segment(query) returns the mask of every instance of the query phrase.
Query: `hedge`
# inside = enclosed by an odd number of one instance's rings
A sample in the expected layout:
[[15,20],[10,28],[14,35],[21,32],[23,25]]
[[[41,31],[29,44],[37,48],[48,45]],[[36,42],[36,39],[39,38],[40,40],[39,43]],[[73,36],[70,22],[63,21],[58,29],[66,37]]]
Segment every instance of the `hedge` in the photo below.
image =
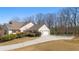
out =
[[27,32],[25,32],[25,36],[32,37],[38,37],[42,34],[40,32],[34,31],[33,32],[29,31]]
[[25,37],[25,33],[21,32],[16,34],[18,36],[15,38],[20,38]]
[[39,32],[24,32],[26,33],[19,32],[21,33],[13,34],[8,34],[1,37],[0,36],[0,41],[7,41],[18,38],[27,37],[37,37],[41,35],[41,33]]
[[0,38],[1,41],[6,41],[11,40],[16,38],[16,34],[8,34],[6,35],[5,35],[1,37]]

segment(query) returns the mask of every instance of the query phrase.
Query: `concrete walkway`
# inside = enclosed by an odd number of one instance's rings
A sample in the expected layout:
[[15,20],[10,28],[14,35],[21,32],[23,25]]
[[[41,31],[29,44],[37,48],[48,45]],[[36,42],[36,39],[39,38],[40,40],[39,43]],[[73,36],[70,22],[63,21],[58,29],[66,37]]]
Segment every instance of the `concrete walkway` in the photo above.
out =
[[70,40],[74,38],[74,36],[58,36],[52,35],[54,36],[43,36],[33,40],[24,42],[23,43],[13,44],[12,45],[0,46],[0,51],[4,51],[3,50],[5,51],[14,49],[21,48],[23,47],[32,45],[41,43],[54,40],[58,40],[62,39],[66,40]]

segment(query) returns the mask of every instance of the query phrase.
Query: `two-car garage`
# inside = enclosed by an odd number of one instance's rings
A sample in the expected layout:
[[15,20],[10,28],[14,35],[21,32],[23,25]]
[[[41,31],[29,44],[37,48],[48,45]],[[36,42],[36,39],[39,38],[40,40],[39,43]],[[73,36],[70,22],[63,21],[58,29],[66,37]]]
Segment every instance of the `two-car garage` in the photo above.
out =
[[45,25],[43,25],[43,26],[39,28],[39,32],[41,32],[41,36],[46,36],[50,35],[50,31],[48,27]]

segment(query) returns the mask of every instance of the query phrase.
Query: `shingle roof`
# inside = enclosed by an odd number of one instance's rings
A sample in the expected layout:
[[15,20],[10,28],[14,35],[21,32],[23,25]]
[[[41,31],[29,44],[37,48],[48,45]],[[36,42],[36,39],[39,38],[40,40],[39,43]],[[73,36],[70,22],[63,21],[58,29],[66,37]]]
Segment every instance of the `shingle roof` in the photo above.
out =
[[[6,26],[8,30],[19,30],[22,26],[27,25],[23,22],[11,22],[13,23],[5,24],[5,26]],[[29,29],[27,30],[33,30],[37,31],[40,27],[44,25],[43,23],[39,24],[34,24],[34,26],[33,26]],[[46,23],[45,25],[47,26]]]
[[21,28],[24,24],[23,22],[11,22],[13,23],[5,24],[8,29],[11,30],[17,30]]
[[[32,30],[37,31],[40,27],[44,25],[44,24],[37,24],[35,25],[29,29],[27,29],[31,31]],[[47,24],[45,24],[45,25],[46,25]]]

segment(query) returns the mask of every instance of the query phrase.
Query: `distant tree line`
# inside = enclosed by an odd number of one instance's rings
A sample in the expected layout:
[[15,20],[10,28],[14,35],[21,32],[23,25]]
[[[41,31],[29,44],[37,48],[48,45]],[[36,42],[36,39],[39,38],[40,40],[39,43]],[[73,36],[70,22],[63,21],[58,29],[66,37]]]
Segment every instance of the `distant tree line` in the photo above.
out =
[[[32,22],[35,24],[42,24],[42,23],[47,25],[49,28],[51,32],[51,34],[69,34],[73,35],[71,34],[75,35],[79,35],[79,8],[75,7],[71,7],[71,9],[69,6],[68,8],[64,8],[57,13],[46,13],[48,14],[39,13],[35,15],[30,16],[23,19],[23,20],[25,23]],[[19,18],[15,18],[12,20],[19,20]]]

